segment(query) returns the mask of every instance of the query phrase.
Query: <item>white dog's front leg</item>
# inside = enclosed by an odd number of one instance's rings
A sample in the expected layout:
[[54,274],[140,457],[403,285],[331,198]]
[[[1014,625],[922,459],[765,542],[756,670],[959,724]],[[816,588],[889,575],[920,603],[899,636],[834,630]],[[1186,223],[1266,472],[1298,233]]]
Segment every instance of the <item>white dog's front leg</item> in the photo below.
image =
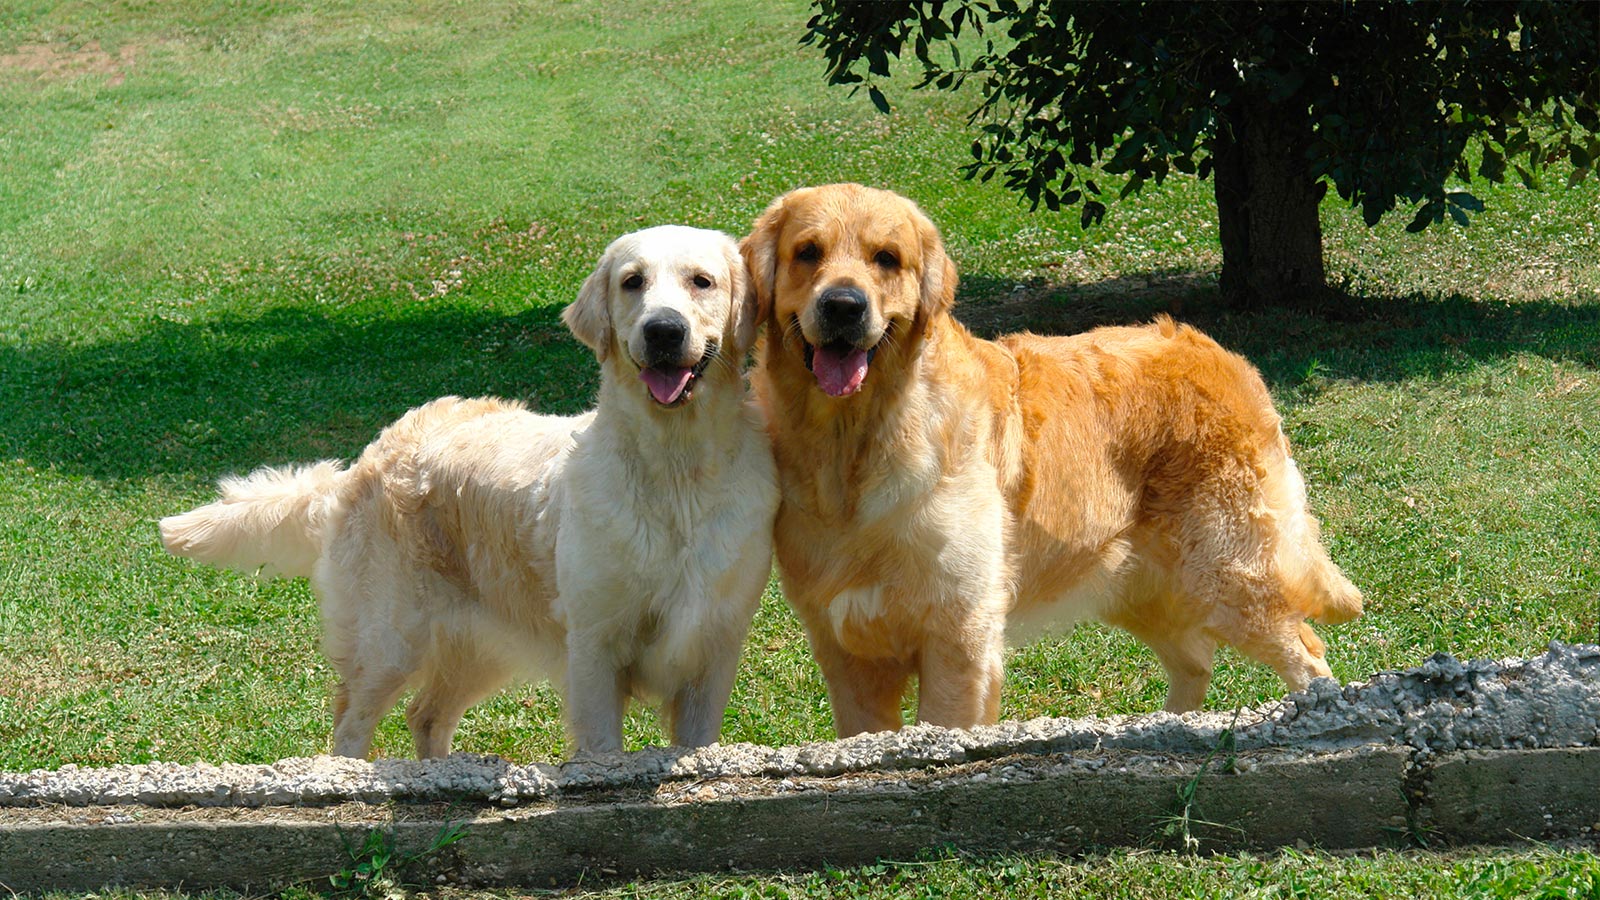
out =
[[622,750],[622,718],[627,695],[625,675],[602,648],[590,645],[569,634],[567,685],[567,714],[577,751],[581,753],[613,752]]
[[732,653],[724,653],[708,662],[707,668],[695,679],[680,686],[668,700],[666,708],[669,728],[673,745],[685,747],[702,747],[716,742],[719,736],[725,709],[732,691],[739,656],[737,643]]

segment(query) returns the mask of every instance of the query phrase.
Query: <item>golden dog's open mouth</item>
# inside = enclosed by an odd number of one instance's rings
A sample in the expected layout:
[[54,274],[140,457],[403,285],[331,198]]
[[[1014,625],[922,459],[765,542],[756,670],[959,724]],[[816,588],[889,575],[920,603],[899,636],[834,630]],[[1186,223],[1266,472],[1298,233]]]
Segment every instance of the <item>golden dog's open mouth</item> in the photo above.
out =
[[815,375],[819,386],[824,392],[834,397],[844,397],[856,393],[864,382],[871,362],[877,351],[877,344],[866,350],[845,342],[838,342],[817,346],[804,342],[806,367]]
[[641,368],[640,378],[645,384],[653,400],[663,408],[675,408],[686,404],[692,397],[693,389],[699,378],[716,356],[720,348],[715,341],[707,343],[706,351],[700,360],[692,367],[671,366],[656,366]]

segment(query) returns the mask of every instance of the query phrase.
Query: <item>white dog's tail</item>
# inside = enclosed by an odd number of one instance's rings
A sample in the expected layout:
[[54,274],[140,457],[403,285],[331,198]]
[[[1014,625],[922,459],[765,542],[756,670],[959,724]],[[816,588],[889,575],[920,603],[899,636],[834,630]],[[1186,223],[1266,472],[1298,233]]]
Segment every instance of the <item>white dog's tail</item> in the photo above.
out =
[[258,469],[247,477],[230,476],[219,480],[220,500],[159,522],[164,547],[173,554],[251,574],[309,576],[322,550],[322,527],[337,495],[337,487],[344,474],[339,462],[325,461],[308,465]]

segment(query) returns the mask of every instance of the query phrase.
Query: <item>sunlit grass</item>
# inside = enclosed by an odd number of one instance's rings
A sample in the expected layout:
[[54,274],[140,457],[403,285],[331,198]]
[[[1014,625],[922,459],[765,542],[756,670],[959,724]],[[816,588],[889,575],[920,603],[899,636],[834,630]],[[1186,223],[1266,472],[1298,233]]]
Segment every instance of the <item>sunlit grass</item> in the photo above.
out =
[[[939,221],[963,275],[960,310],[979,330],[1072,330],[1172,311],[1252,358],[1272,385],[1334,556],[1368,596],[1365,618],[1325,631],[1336,675],[1351,681],[1443,651],[1470,658],[1536,655],[1550,639],[1600,641],[1600,183],[1536,194],[1517,188],[1477,189],[1490,205],[1472,228],[1404,234],[1405,216],[1370,231],[1336,203],[1323,209],[1329,272],[1350,298],[1327,315],[1223,310],[1212,289],[1219,260],[1210,185],[1178,177],[1112,208],[1103,227],[1084,233],[1073,215],[1033,214],[997,186],[964,182],[955,171],[968,155],[963,98],[892,91],[894,116],[822,84],[822,61],[796,42],[806,8],[791,2],[680,4],[306,2],[12,4],[0,20],[0,450],[0,768],[171,760],[266,761],[328,748],[330,671],[318,653],[315,603],[302,581],[257,582],[164,555],[154,521],[209,499],[215,477],[266,463],[351,456],[403,410],[444,393],[516,395],[549,412],[576,412],[593,398],[596,368],[557,319],[603,246],[622,231],[669,220],[741,233],[775,194],[804,183],[857,179],[911,194]],[[1592,857],[1534,856],[1437,864],[1408,857],[1182,860],[1132,855],[1078,863],[945,861],[881,872],[647,886],[643,892],[778,896],[1075,891],[1107,896],[1225,892],[1233,879],[1286,895],[1302,875],[1337,897],[1341,879],[1399,897],[1497,878],[1594,877]],[[1152,654],[1120,632],[1092,625],[1012,653],[1005,716],[1130,714],[1158,707],[1166,685]],[[724,728],[725,740],[788,743],[830,735],[825,693],[802,634],[774,587],[760,611]],[[510,689],[468,713],[456,746],[522,761],[563,755],[559,700],[546,685]],[[1258,704],[1282,691],[1268,670],[1224,652],[1208,705]],[[405,755],[411,747],[398,713],[379,730],[379,753]],[[660,740],[651,715],[639,710],[627,722],[631,746]]]

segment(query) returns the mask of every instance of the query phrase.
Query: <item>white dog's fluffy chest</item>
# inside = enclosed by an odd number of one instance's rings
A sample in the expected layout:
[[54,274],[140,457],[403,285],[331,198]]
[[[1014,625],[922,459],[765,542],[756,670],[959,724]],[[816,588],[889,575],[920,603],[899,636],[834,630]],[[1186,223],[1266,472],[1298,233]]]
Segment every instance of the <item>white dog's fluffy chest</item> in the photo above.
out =
[[633,676],[635,690],[648,694],[673,674],[700,667],[707,653],[727,646],[732,631],[742,633],[770,570],[771,524],[777,501],[776,482],[764,437],[752,429],[740,434],[728,456],[704,466],[685,465],[671,477],[628,472],[622,461],[638,456],[617,451],[614,437],[601,426],[583,437],[567,465],[556,499],[562,520],[555,553],[559,592],[554,614],[565,623],[569,644],[583,652],[601,653]]

